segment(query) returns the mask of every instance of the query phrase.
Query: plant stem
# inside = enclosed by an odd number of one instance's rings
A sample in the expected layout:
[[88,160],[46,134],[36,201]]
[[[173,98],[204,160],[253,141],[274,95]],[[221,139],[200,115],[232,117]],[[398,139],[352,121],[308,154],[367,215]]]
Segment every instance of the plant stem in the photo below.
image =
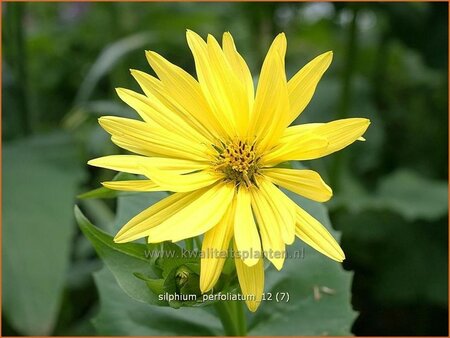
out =
[[[348,28],[348,33],[346,62],[344,68],[342,79],[342,89],[337,118],[342,119],[347,117],[350,106],[350,102],[352,98],[352,80],[354,75],[357,53],[357,40],[358,30],[357,23],[359,7],[357,6],[352,6],[352,20]],[[341,153],[335,153],[330,176],[330,181],[335,191],[339,191],[340,185],[341,174],[346,164],[345,154]]]
[[248,335],[247,334],[246,320],[243,301],[231,301],[230,303],[237,322],[237,326],[239,334],[239,335],[244,336]]
[[196,245],[199,251],[200,250],[202,249],[202,242],[200,238],[198,237],[200,236],[196,236],[195,238],[194,236],[194,240]]
[[220,301],[215,304],[215,308],[218,314],[220,319],[226,335],[231,336],[247,336],[246,325],[246,321],[245,314],[243,310],[243,306],[242,301]]
[[355,68],[357,53],[358,46],[357,45],[357,37],[358,33],[357,24],[358,19],[359,7],[355,5],[352,9],[352,19],[348,28],[348,37],[346,49],[347,52],[342,80],[342,88],[341,99],[339,105],[338,118],[343,118],[347,117],[349,108],[350,108],[350,103],[352,96],[351,88],[352,84],[351,82],[355,72]]
[[187,238],[189,239],[185,239],[185,242],[186,250],[192,251],[193,249],[194,243],[193,238]]
[[20,116],[23,135],[29,135],[31,132],[31,124],[30,113],[28,103],[28,86],[27,59],[25,41],[24,23],[23,20],[26,3],[10,3],[7,5],[8,13],[8,18],[6,21],[7,24],[5,28],[11,37],[12,42],[10,42],[11,48],[10,52],[6,54],[8,63],[10,64],[14,74],[15,80],[19,83],[17,87],[17,95],[19,107],[18,112]]

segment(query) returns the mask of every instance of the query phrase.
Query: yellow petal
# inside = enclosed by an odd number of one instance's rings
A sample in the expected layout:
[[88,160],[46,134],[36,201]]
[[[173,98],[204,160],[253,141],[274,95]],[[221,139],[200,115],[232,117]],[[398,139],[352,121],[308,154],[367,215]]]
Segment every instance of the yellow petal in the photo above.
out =
[[319,157],[327,148],[329,143],[327,139],[321,136],[314,134],[312,132],[302,133],[297,139],[297,143],[290,140],[284,143],[283,139],[279,141],[278,145],[269,152],[262,156],[261,162],[263,166],[272,166],[284,161],[297,160],[310,160]]
[[278,168],[271,168],[269,169],[263,169],[262,172],[273,181],[272,182],[296,193],[300,195],[319,202],[324,202],[329,200],[332,195],[332,189],[325,183],[317,172],[310,170],[302,170]]
[[323,125],[323,123],[308,123],[306,124],[301,124],[290,127],[284,130],[281,141],[283,141],[287,140],[291,137],[298,137],[302,134],[306,134],[312,130],[316,127]]
[[[262,258],[258,260],[256,264],[250,267],[241,260],[241,258],[235,256],[235,261],[236,269],[241,290],[246,299],[246,304],[251,312],[255,312],[259,306],[261,302],[264,289],[264,263]],[[237,251],[236,243],[234,245],[234,250]]]
[[123,191],[143,191],[147,192],[152,191],[165,191],[165,190],[153,182],[149,180],[128,180],[126,181],[110,181],[102,182],[102,185],[109,189]]
[[[283,136],[280,140],[276,149],[278,153],[276,155],[279,162],[296,159],[295,151],[290,154],[289,149],[299,149],[299,142],[303,141],[305,137],[309,137],[314,136],[326,139],[328,142],[327,146],[314,153],[312,158],[317,158],[325,156],[344,148],[360,138],[365,132],[370,124],[370,120],[363,118],[348,118],[333,121],[328,123],[318,124],[309,124],[294,126],[286,129]],[[273,157],[276,156],[272,154],[269,156]]]
[[127,136],[121,135],[117,136],[111,135],[111,141],[115,144],[121,148],[137,154],[148,156],[163,156],[155,151],[150,150],[148,144],[144,144],[137,139],[131,136]]
[[151,75],[139,70],[133,69],[129,69],[132,75],[138,83],[141,88],[147,97],[155,97],[162,103],[168,107],[173,109],[175,106],[167,97],[167,93],[162,82],[157,78]]
[[163,129],[174,132],[178,135],[195,142],[207,142],[208,139],[191,127],[186,118],[177,114],[169,109],[164,105],[154,96],[148,98],[148,97],[127,89],[117,88],[116,90],[119,97],[132,108],[135,109],[146,122],[153,126],[157,126]]
[[156,243],[168,240],[175,242],[184,239],[197,236],[204,233],[219,223],[232,200],[235,190],[234,185],[222,183],[209,188],[200,196],[175,214],[164,221],[159,225],[149,230],[148,234],[150,243]]
[[269,49],[268,54],[274,53],[276,52],[280,56],[283,67],[284,69],[284,62],[287,49],[287,41],[286,37],[284,33],[279,33],[275,38],[271,45]]
[[109,155],[88,161],[88,164],[94,166],[134,174],[145,175],[144,168],[154,168],[175,174],[183,174],[205,169],[205,168],[209,167],[208,163],[181,159],[154,157],[149,157],[134,155]]
[[232,35],[228,32],[223,34],[222,45],[223,50],[226,58],[237,78],[241,80],[247,95],[248,100],[249,114],[252,110],[253,105],[254,101],[254,88],[253,79],[250,71],[245,61],[242,57],[238,52],[234,43]]
[[325,156],[334,152],[341,150],[360,138],[366,131],[370,124],[370,120],[363,118],[348,118],[346,119],[337,120],[318,126],[310,131],[313,133],[328,139],[329,144],[326,150],[321,156]]
[[235,200],[229,207],[221,221],[215,226],[206,232],[202,244],[202,251],[204,256],[201,258],[200,281],[200,289],[202,293],[204,293],[212,289],[220,276],[224,264],[228,256],[228,252],[229,244],[233,234],[233,225],[235,209]]
[[218,181],[222,176],[212,172],[206,171],[202,171],[189,174],[178,175],[161,170],[154,167],[141,167],[144,174],[146,176],[165,190],[175,192],[187,192],[206,187]]
[[183,110],[187,114],[192,116],[214,134],[214,136],[226,135],[223,127],[212,112],[201,90],[199,83],[188,73],[179,67],[171,63],[160,55],[154,52],[146,52],[146,56],[148,61],[164,85],[166,91],[172,99],[172,101],[178,108]]
[[292,205],[292,202],[284,193],[268,180],[263,177],[258,180],[258,185],[262,194],[264,195],[269,205],[273,211],[276,221],[275,225],[280,229],[280,234],[285,244],[292,244],[295,239],[295,209]]
[[285,127],[287,127],[304,109],[308,105],[323,74],[328,68],[332,61],[333,53],[330,51],[320,55],[311,61],[306,65],[289,80],[288,85],[290,109],[288,122]]
[[210,160],[210,152],[205,143],[197,143],[184,138],[175,133],[163,129],[152,127],[147,123],[125,118],[106,116],[99,119],[100,126],[113,136],[112,140],[115,142],[120,141],[125,145],[129,144],[133,146],[133,149],[138,149],[140,154],[150,155],[157,154],[163,157],[181,158],[201,161]]
[[174,113],[183,118],[186,123],[192,128],[209,140],[214,140],[215,138],[213,133],[209,130],[194,116],[174,101],[169,93],[165,88],[163,83],[158,79],[142,71],[132,69],[131,73],[139,85],[151,102],[155,102],[159,105],[163,105],[166,109],[162,108],[163,111],[169,111]]
[[215,40],[212,36],[208,36],[208,43],[205,42],[199,35],[192,31],[188,30],[186,34],[188,44],[194,57],[197,75],[200,86],[205,97],[217,119],[221,121],[225,128],[226,135],[233,137],[237,131],[236,122],[234,118],[234,108],[238,107],[242,108],[242,101],[247,99],[238,93],[244,93],[238,88],[243,88],[234,74],[226,61],[222,51]]
[[246,187],[240,187],[237,194],[236,205],[236,209],[234,221],[234,231],[235,241],[241,255],[244,263],[249,266],[254,266],[262,255],[261,248],[261,242],[252,212],[251,205],[251,196]]
[[148,231],[152,228],[162,223],[166,219],[170,217],[182,209],[188,204],[195,200],[205,192],[205,189],[188,193],[176,193],[154,204],[134,217],[122,227],[120,231],[116,235],[114,239],[115,243],[120,243],[129,242],[144,237],[148,236]]
[[341,262],[345,259],[345,255],[339,245],[324,226],[318,221],[301,208],[297,206],[297,211],[296,234],[300,239],[313,248],[332,259]]
[[264,194],[262,194],[260,190],[252,189],[252,206],[258,225],[265,256],[280,271],[285,261],[285,244],[282,237],[280,228],[278,224],[278,216],[266,198]]
[[288,94],[284,67],[281,56],[277,52],[279,48],[272,47],[265,58],[258,83],[252,117],[252,123],[249,130],[249,136],[252,140],[256,135],[258,142],[258,147],[262,153],[269,146],[276,145],[286,126],[289,107]]
[[[249,106],[249,98],[245,87],[242,82],[242,79],[237,76],[215,38],[211,35],[208,35],[207,42],[210,65],[210,69],[212,77],[215,81],[211,84],[216,85],[214,89],[208,88],[209,92],[213,94],[213,100],[217,107],[219,112],[225,113],[223,109],[228,108],[238,135],[242,137],[246,134],[248,127],[250,111]],[[222,100],[216,100],[221,96]]]

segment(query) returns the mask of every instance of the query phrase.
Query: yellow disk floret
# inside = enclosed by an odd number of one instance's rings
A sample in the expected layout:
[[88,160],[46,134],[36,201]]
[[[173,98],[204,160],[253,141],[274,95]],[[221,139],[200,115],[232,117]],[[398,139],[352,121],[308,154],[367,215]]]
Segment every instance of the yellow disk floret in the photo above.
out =
[[254,143],[251,144],[247,142],[239,140],[235,140],[216,148],[218,152],[218,156],[215,169],[225,174],[225,180],[235,182],[236,186],[244,183],[247,187],[255,183],[254,177],[258,170],[258,164],[259,158],[256,152]]

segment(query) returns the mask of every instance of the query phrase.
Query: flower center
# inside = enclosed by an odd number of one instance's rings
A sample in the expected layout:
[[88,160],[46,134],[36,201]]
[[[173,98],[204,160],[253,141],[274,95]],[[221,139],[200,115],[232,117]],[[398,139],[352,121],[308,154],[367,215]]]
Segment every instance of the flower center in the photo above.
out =
[[222,143],[222,147],[216,147],[218,155],[215,169],[224,173],[227,181],[234,181],[238,185],[243,183],[248,186],[255,184],[254,177],[258,170],[258,164],[259,158],[256,153],[254,143],[250,144],[242,141],[233,141],[227,144]]

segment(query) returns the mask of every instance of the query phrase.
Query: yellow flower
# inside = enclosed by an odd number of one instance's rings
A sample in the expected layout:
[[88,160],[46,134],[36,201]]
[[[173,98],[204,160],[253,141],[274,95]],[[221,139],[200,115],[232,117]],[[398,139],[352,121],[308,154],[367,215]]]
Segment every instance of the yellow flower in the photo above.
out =
[[285,195],[278,187],[282,187],[315,201],[323,202],[331,199],[332,191],[315,171],[279,168],[277,164],[287,161],[316,159],[342,149],[361,137],[371,121],[363,118],[351,118],[325,123],[318,123],[289,126],[308,104],[321,77],[331,63],[333,52],[327,52],[313,59],[287,82],[284,61],[287,45],[285,34],[279,34],[272,44],[263,63],[255,95],[252,76],[246,63],[236,49],[232,36],[228,32],[223,35],[222,46],[209,34],[206,42],[194,32],[187,30],[187,42],[194,56],[198,80],[153,51],[145,54],[158,78],[136,70],[130,71],[146,95],[123,89],[117,89],[119,97],[138,112],[143,121],[114,117],[103,117],[99,119],[101,126],[110,133],[115,144],[138,155],[119,155],[102,157],[89,161],[90,165],[146,176],[145,180],[103,182],[110,189],[129,191],[169,191],[174,193],[140,213],[123,226],[114,239],[118,244],[148,236],[148,242],[177,241],[204,234],[202,251],[208,253],[201,260],[200,288],[203,293],[211,290],[219,277],[225,261],[224,255],[210,254],[228,250],[231,241],[235,250],[242,254],[235,257],[235,264],[241,289],[244,295],[250,295],[246,305],[255,312],[260,303],[264,286],[264,267],[261,252],[278,270],[283,267],[285,245],[293,243],[296,236],[315,249],[336,261],[342,261],[345,257],[339,245],[321,224]]

